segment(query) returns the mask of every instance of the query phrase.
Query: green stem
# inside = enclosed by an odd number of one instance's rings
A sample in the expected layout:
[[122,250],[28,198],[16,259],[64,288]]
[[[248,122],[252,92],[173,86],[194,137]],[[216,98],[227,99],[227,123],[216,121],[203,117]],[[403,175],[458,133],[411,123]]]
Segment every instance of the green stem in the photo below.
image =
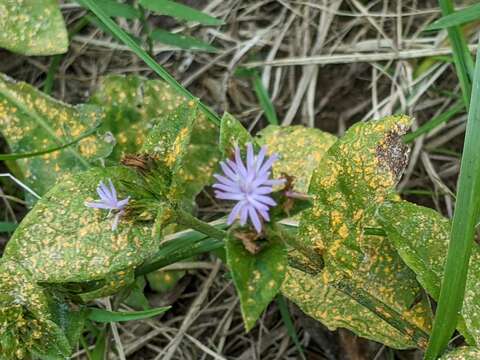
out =
[[206,235],[212,238],[223,241],[227,235],[226,231],[217,228],[205,222],[200,220],[189,213],[181,209],[177,209],[176,212],[177,217],[177,221],[181,224],[197,231]]

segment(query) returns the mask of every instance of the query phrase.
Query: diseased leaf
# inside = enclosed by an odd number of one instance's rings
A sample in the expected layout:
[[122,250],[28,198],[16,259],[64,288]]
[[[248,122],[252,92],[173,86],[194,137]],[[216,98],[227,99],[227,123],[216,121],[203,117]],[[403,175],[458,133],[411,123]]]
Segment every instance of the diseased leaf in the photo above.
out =
[[139,151],[143,145],[146,137],[149,132],[162,118],[182,104],[186,99],[177,93],[165,82],[157,80],[147,80],[138,76],[130,76],[110,75],[103,78],[98,89],[91,98],[90,103],[101,106],[106,114],[103,127],[106,131],[110,131],[116,138],[116,144],[111,158],[118,161],[123,153],[133,154]]
[[0,0],[0,46],[15,52],[26,55],[51,55],[65,53],[68,48],[68,36],[64,21],[57,0]]
[[281,157],[273,164],[273,177],[278,179],[283,173],[294,177],[294,189],[299,192],[307,192],[311,177],[314,170],[319,164],[324,154],[337,139],[335,136],[317,129],[300,126],[293,126],[283,127],[274,125],[270,125],[257,134],[259,145],[266,145],[269,153],[278,153]]
[[219,143],[220,149],[225,157],[229,157],[233,152],[235,146],[239,146],[242,151],[245,149],[247,143],[252,142],[253,144],[253,139],[249,133],[238,120],[234,118],[231,114],[225,113],[222,118],[220,128],[220,138]]
[[17,261],[25,268],[33,273],[34,281],[60,285],[71,283],[92,282],[97,281],[96,288],[86,299],[100,295],[104,296],[133,281],[132,270],[156,251],[156,245],[151,235],[151,224],[135,222],[127,216],[121,217],[117,230],[112,231],[112,219],[107,216],[107,212],[85,206],[85,201],[91,201],[98,198],[96,191],[99,181],[110,179],[117,188],[119,200],[127,196],[119,185],[124,181],[137,182],[136,175],[127,169],[118,167],[102,169],[95,169],[64,178],[45,195],[26,216],[10,240],[5,250],[4,257]]
[[55,359],[63,359],[70,355],[71,349],[69,342],[61,329],[55,322],[49,310],[49,304],[52,300],[43,288],[36,284],[31,274],[16,262],[3,259],[0,263],[0,358],[11,359],[19,359],[26,358],[29,354],[48,355]]
[[159,293],[164,293],[172,290],[177,283],[181,279],[186,275],[186,271],[182,270],[163,270],[161,269],[150,273],[146,275],[150,288]]
[[[438,299],[450,236],[451,222],[436,211],[404,201],[385,203],[379,210],[379,217],[382,225],[405,263],[416,273],[418,281],[434,299]],[[476,344],[480,344],[480,290],[478,286],[478,279],[480,279],[480,252],[478,245],[474,244],[468,274],[464,301],[461,313],[463,319],[459,318],[458,329],[468,340],[472,335]]]
[[[409,328],[396,329],[403,335],[396,337],[395,348],[424,347],[426,343],[417,341],[410,334],[418,328],[422,332],[428,332],[431,321],[429,305],[425,298],[420,296],[423,291],[416,280],[415,275],[401,260],[388,238],[364,234],[365,227],[379,227],[375,218],[376,210],[387,198],[394,195],[394,187],[406,163],[406,149],[401,140],[410,122],[409,117],[393,116],[377,121],[355,124],[343,137],[331,146],[314,172],[310,183],[309,192],[313,199],[313,206],[302,213],[298,241],[302,243],[298,250],[310,249],[323,257],[325,268],[322,274],[332,286],[346,278],[362,294],[371,297],[369,304],[384,304],[385,308],[397,314],[401,324],[407,324]],[[387,321],[370,322],[371,334],[376,334],[380,337],[387,336],[392,329]],[[317,319],[326,323],[335,324],[339,320],[329,318],[332,312],[316,311]],[[355,332],[361,332],[365,324],[349,321],[344,326]],[[298,292],[286,295],[294,301],[304,302]],[[368,309],[377,313],[387,313],[374,309]],[[331,290],[324,290],[327,295],[332,295]],[[323,299],[324,305],[329,302]]]
[[[48,96],[29,85],[21,82],[17,83],[0,74],[0,128],[9,145],[11,151],[15,153],[25,153],[39,151],[56,147],[72,141],[98,124],[102,119],[103,115],[100,109],[94,106],[71,106],[60,102]],[[85,138],[76,144],[62,150],[35,157],[16,160],[23,174],[27,185],[32,187],[34,191],[42,195],[55,184],[56,180],[65,174],[90,168],[90,162],[108,156],[112,150],[113,144],[108,136],[94,134]]]
[[476,360],[480,358],[480,349],[473,347],[460,347],[448,353],[447,353],[438,359],[441,360]]
[[285,245],[279,237],[271,232],[268,236],[268,243],[258,254],[253,254],[246,250],[242,241],[236,238],[233,231],[231,232],[225,243],[227,258],[227,263],[231,271],[235,286],[239,294],[242,314],[246,330],[250,332],[258,318],[270,302],[272,301],[279,291],[284,278],[287,265],[287,254]]

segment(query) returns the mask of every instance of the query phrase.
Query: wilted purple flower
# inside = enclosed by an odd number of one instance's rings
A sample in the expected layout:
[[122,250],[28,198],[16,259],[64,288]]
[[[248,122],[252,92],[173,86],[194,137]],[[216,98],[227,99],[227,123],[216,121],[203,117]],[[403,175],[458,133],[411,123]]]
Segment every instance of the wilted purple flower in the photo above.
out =
[[245,226],[248,217],[258,233],[260,233],[262,228],[262,219],[269,222],[269,208],[276,205],[276,203],[269,194],[273,192],[272,186],[284,184],[285,179],[270,179],[272,165],[278,159],[278,155],[274,154],[267,159],[265,158],[266,152],[266,147],[262,147],[258,154],[255,157],[252,143],[247,143],[247,156],[246,167],[241,158],[239,146],[235,146],[235,161],[228,159],[220,164],[225,176],[216,174],[214,176],[219,181],[212,186],[217,189],[214,195],[219,199],[233,200],[238,201],[228,217],[227,224],[231,225],[239,215],[240,217],[240,224]]
[[116,190],[111,180],[109,178],[109,186],[106,186],[101,180],[96,190],[101,200],[96,200],[92,202],[85,202],[85,205],[89,207],[94,208],[109,210],[108,216],[114,214],[114,218],[112,224],[112,231],[116,229],[118,225],[120,217],[124,214],[124,207],[128,204],[130,197],[128,197],[122,200],[118,200]]

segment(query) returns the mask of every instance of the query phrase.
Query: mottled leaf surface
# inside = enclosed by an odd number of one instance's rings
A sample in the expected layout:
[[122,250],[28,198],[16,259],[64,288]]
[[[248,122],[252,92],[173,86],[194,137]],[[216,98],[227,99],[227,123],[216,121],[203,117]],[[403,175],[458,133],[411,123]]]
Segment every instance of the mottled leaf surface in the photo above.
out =
[[92,97],[90,103],[100,106],[104,109],[105,113],[103,128],[113,134],[116,140],[116,145],[112,154],[111,158],[118,161],[123,153],[133,154],[138,152],[143,145],[146,137],[150,131],[162,118],[182,104],[186,99],[177,93],[165,82],[158,80],[147,80],[141,77],[132,75],[128,76],[110,75],[101,79],[99,87]]
[[71,351],[70,345],[60,326],[55,323],[49,309],[49,304],[51,300],[43,288],[35,283],[31,274],[16,262],[3,259],[0,263],[0,359],[22,359],[33,353],[40,355],[48,355],[55,359],[63,359],[69,356]]
[[299,192],[307,192],[312,174],[325,153],[337,140],[335,136],[317,129],[304,127],[299,125],[293,126],[283,127],[275,125],[270,125],[257,134],[259,144],[266,146],[269,153],[277,153],[281,157],[273,164],[273,177],[278,179],[283,173],[294,177],[294,189]]
[[[151,225],[134,222],[126,216],[122,217],[116,231],[111,230],[112,221],[105,210],[88,208],[84,203],[98,198],[96,191],[99,181],[111,179],[117,189],[119,200],[128,196],[122,190],[121,181],[136,182],[136,175],[126,168],[114,167],[116,168],[96,169],[66,177],[55,186],[43,197],[27,215],[19,226],[6,247],[4,257],[15,260],[32,273],[36,281],[50,283],[76,283],[97,280],[106,280],[108,286],[112,285],[112,292],[133,279],[127,274],[154,252],[156,247],[151,235]],[[98,293],[91,295],[106,295],[98,289]]]
[[[24,153],[33,152],[54,148],[72,141],[93,128],[101,121],[103,116],[101,110],[94,106],[71,106],[60,102],[44,94],[28,84],[21,82],[17,83],[0,74],[0,129],[12,152]],[[24,176],[26,184],[32,187],[34,191],[42,195],[53,186],[58,178],[65,174],[86,169],[90,166],[89,162],[109,155],[113,145],[109,138],[99,134],[92,134],[76,144],[62,150],[35,157],[16,160]]]
[[226,246],[227,263],[232,273],[232,275],[240,300],[241,310],[246,330],[252,329],[256,321],[263,311],[277,294],[284,279],[285,273],[287,266],[287,255],[286,248],[281,239],[273,234],[269,234],[268,239],[268,243],[258,254],[253,254],[247,251],[241,240],[237,239],[232,232],[226,240]]
[[[303,243],[301,249],[308,248],[322,256],[325,264],[328,281],[333,284],[346,277],[357,288],[372,298],[372,302],[381,303],[395,312],[402,321],[410,326],[428,332],[431,320],[429,306],[424,297],[417,301],[422,292],[413,272],[405,265],[388,239],[384,237],[364,234],[364,227],[379,227],[375,219],[376,210],[386,198],[394,195],[394,187],[406,163],[406,149],[401,141],[401,136],[409,126],[410,119],[402,116],[393,116],[377,121],[355,124],[341,139],[331,146],[314,172],[308,191],[313,198],[313,207],[303,212],[300,227],[300,239]],[[398,337],[395,347],[400,348],[426,345],[415,344],[407,334],[411,329],[402,328],[403,337]],[[371,334],[387,334],[392,330],[386,321],[370,322]],[[353,331],[360,331],[364,325],[351,321],[346,326]],[[327,323],[332,323],[328,312],[316,312],[326,316],[316,318]],[[285,294],[295,302],[300,290]],[[332,290],[325,290],[326,294],[330,294]],[[303,303],[300,297],[297,302]]]
[[438,359],[441,360],[476,360],[480,359],[480,349],[473,347],[461,347],[447,353]]
[[[434,299],[438,298],[440,291],[440,286],[447,254],[451,225],[450,221],[434,210],[416,205],[405,201],[385,203],[379,210],[380,217],[383,227],[394,244],[403,261],[416,273],[418,280]],[[474,244],[470,261],[464,301],[461,313],[464,319],[459,319],[458,329],[469,339],[469,335],[474,337],[475,343],[480,344],[480,289],[478,285],[480,277],[480,252],[478,245]]]
[[239,146],[241,150],[245,149],[246,143],[252,142],[253,144],[253,139],[249,132],[245,129],[241,123],[229,113],[225,113],[221,119],[220,132],[220,138],[219,145],[221,150],[224,157],[230,157],[233,153],[235,146]]
[[29,55],[49,55],[65,53],[68,48],[68,36],[64,21],[57,0],[0,0],[0,47],[8,49],[14,52]]

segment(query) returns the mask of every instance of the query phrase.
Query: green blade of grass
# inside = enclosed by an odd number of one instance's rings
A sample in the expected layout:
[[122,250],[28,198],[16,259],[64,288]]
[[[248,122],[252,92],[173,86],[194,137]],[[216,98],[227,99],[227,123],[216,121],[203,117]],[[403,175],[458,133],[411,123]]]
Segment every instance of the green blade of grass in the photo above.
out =
[[269,123],[274,125],[278,125],[279,123],[275,109],[271,101],[268,93],[266,89],[263,84],[261,78],[255,70],[253,78],[254,84],[254,89],[259,100],[261,106]]
[[163,307],[141,311],[122,312],[111,311],[95,308],[90,309],[88,315],[88,319],[97,322],[101,323],[120,322],[145,319],[153,317],[161,314],[169,310],[171,306]]
[[13,232],[16,228],[18,225],[18,224],[10,222],[0,222],[0,233],[4,233]]
[[444,29],[449,27],[458,26],[476,20],[480,20],[480,4],[476,4],[455,12],[449,15],[444,16],[431,24],[427,26],[426,30],[437,30]]
[[[451,44],[453,52],[453,56],[456,68],[457,75],[459,79],[465,105],[468,110],[471,94],[472,80],[473,76],[474,62],[469,50],[465,39],[458,26],[448,27],[448,34]],[[440,7],[442,11],[443,16],[447,16],[455,12],[452,0],[439,0]]]
[[[143,49],[108,16],[95,2],[94,0],[83,0],[83,2],[87,8],[93,12],[112,33],[125,44],[151,68],[155,72],[165,81],[173,87],[178,92],[189,99],[196,101],[199,100],[179,83]],[[205,113],[210,121],[217,125],[220,125],[220,116],[207,106],[200,102],[199,105]]]
[[408,144],[414,141],[414,140],[422,135],[427,133],[434,129],[438,126],[450,120],[454,116],[464,110],[464,105],[461,102],[454,104],[451,108],[437,116],[431,119],[416,130],[410,133],[406,134],[403,138],[404,142]]
[[282,320],[286,328],[288,333],[295,345],[299,353],[302,360],[306,359],[302,346],[299,340],[293,323],[290,314],[286,300],[282,295],[278,295],[275,299],[280,312],[282,317]]
[[473,244],[475,229],[480,211],[480,158],[480,140],[480,101],[480,56],[477,56],[473,84],[472,99],[469,111],[457,191],[456,202],[447,257],[438,305],[430,340],[425,356],[425,360],[434,360],[446,347],[456,327],[464,296],[466,280],[470,255]]
[[182,49],[191,50],[199,50],[209,52],[217,52],[217,49],[211,45],[195,38],[187,35],[179,34],[172,33],[161,29],[156,29],[150,33],[150,37],[152,40],[157,41],[164,44],[174,46]]
[[160,14],[170,16],[175,18],[181,20],[196,22],[200,23],[204,25],[211,25],[213,26],[225,24],[222,20],[213,17],[209,15],[185,5],[173,1],[165,0],[140,0],[140,4],[147,9]]
[[15,160],[24,158],[28,158],[42,155],[55,152],[69,147],[77,143],[83,139],[93,134],[98,128],[100,125],[99,123],[97,126],[89,130],[80,136],[76,138],[70,142],[60,145],[60,146],[47,149],[41,151],[25,153],[20,153],[0,154],[0,160]]

